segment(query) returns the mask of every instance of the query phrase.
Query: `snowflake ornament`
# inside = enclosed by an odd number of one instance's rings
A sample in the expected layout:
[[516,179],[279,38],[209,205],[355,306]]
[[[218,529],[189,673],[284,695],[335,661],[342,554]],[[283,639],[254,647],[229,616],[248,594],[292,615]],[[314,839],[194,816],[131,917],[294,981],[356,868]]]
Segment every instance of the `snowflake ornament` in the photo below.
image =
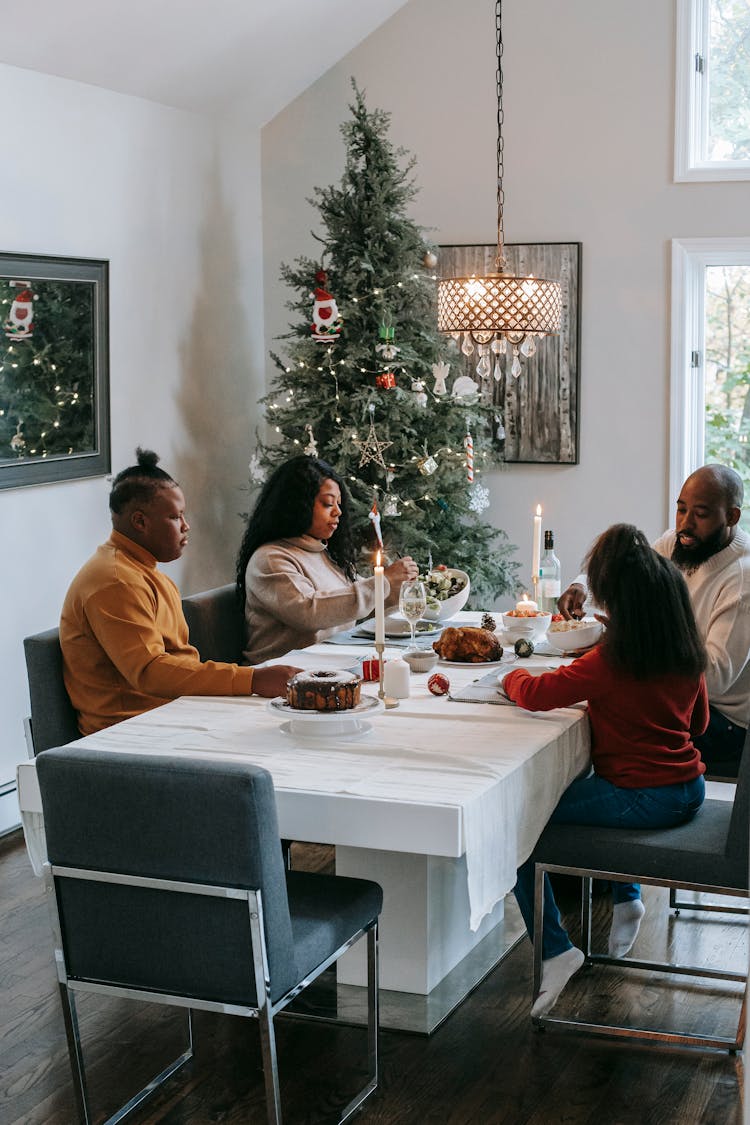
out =
[[468,504],[469,508],[474,512],[478,514],[488,508],[490,503],[489,489],[480,484],[474,484],[470,490],[470,496]]

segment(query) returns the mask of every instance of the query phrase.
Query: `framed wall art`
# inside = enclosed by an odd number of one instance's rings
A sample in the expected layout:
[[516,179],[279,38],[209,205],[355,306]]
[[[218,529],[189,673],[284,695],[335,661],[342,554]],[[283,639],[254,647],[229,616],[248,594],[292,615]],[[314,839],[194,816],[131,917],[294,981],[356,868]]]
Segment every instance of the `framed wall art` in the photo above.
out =
[[[562,322],[559,334],[538,340],[535,355],[522,359],[522,373],[517,379],[510,375],[510,358],[500,358],[499,378],[478,376],[476,370],[477,354],[466,356],[457,350],[451,360],[451,369],[457,377],[467,375],[480,385],[482,399],[495,407],[495,432],[499,455],[508,463],[542,463],[575,464],[579,462],[579,357],[580,325],[581,243],[554,243],[505,244],[506,270],[518,276],[531,275],[561,281],[563,301]],[[495,271],[495,243],[488,245],[444,245],[439,248],[438,272],[441,277],[481,275]]]
[[0,253],[0,489],[108,474],[110,467],[108,307],[108,261]]

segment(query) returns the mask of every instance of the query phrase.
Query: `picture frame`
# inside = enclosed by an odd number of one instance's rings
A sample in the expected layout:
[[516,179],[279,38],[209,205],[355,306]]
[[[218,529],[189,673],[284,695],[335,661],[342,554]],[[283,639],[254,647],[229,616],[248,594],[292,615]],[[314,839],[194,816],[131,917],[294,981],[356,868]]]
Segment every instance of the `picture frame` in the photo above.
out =
[[105,475],[111,470],[110,437],[108,316],[109,312],[108,260],[60,257],[0,252],[0,490]]
[[[501,378],[479,378],[476,372],[476,353],[466,357],[458,348],[449,361],[456,377],[467,375],[480,385],[481,400],[496,407],[494,438],[499,460],[513,463],[578,464],[580,459],[579,438],[581,291],[581,242],[556,243],[514,243],[505,245],[506,272],[522,277],[530,275],[560,281],[562,289],[562,320],[559,334],[538,340],[535,355],[521,358],[522,372],[518,379],[510,376],[510,358],[500,360]],[[481,276],[496,272],[494,244],[440,245],[438,271],[440,277]]]

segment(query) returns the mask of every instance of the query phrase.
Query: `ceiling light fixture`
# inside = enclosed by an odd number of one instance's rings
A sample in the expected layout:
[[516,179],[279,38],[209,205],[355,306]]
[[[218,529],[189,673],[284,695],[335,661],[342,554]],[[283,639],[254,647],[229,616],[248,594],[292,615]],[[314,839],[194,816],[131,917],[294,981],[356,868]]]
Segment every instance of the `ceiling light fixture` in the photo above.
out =
[[518,277],[505,272],[503,212],[503,147],[502,0],[496,0],[495,9],[497,67],[496,72],[497,114],[497,246],[494,272],[481,277],[477,276],[440,279],[438,286],[438,329],[459,340],[463,334],[462,353],[470,355],[478,348],[477,374],[486,379],[492,371],[490,355],[495,359],[495,378],[500,379],[499,356],[507,354],[509,344],[512,351],[511,374],[517,378],[521,373],[520,355],[532,356],[536,349],[536,339],[559,332],[562,309],[562,292],[560,282],[531,277]]

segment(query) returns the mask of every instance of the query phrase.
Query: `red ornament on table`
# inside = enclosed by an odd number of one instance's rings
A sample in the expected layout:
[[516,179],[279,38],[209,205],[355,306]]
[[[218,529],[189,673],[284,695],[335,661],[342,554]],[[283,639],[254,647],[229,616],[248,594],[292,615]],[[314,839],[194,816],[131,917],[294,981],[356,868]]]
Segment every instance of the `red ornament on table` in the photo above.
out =
[[379,679],[379,660],[373,656],[362,660],[362,677],[365,682],[377,682]]
[[436,672],[429,677],[427,686],[431,693],[439,696],[447,694],[450,688],[450,682],[447,676],[442,673]]
[[396,379],[395,374],[391,371],[387,371],[377,375],[375,381],[377,386],[383,389],[393,389],[396,385]]

